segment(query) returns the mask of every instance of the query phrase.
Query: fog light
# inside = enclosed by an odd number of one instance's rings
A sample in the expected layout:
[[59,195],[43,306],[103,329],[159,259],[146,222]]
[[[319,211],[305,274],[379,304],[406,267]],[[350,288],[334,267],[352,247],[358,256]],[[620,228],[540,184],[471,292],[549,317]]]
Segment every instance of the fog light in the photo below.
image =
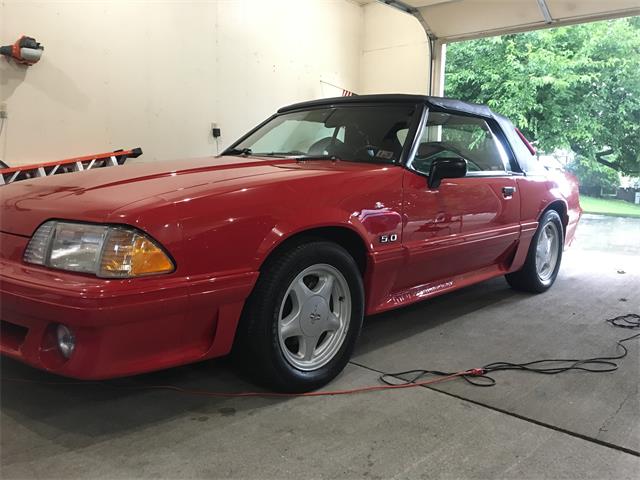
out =
[[61,324],[57,326],[57,335],[58,347],[63,356],[68,359],[72,354],[75,348],[75,337],[73,333],[69,328]]

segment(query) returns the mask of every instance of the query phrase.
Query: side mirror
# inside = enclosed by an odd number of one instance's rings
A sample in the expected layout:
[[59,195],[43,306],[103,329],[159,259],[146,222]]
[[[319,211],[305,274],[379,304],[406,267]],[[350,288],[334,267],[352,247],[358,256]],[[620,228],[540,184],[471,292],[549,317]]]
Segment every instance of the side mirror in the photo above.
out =
[[467,173],[467,162],[463,158],[457,157],[442,157],[434,160],[430,167],[428,182],[428,186],[433,189],[439,187],[443,178],[458,178],[465,177]]

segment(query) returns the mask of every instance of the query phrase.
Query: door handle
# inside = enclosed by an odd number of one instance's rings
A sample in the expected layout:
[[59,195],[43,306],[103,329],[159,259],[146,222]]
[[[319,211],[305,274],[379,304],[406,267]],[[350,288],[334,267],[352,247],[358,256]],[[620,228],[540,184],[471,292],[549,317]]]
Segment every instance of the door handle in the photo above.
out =
[[503,197],[506,198],[511,198],[516,191],[516,188],[511,186],[507,186],[502,188]]

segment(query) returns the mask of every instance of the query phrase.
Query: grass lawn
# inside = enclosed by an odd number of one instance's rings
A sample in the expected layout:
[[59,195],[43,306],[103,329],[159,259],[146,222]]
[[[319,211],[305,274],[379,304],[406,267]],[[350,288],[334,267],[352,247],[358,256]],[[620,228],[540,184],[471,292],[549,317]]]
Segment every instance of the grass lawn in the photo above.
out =
[[597,198],[580,195],[580,203],[585,213],[591,213],[617,216],[640,217],[640,205],[633,204],[622,200]]

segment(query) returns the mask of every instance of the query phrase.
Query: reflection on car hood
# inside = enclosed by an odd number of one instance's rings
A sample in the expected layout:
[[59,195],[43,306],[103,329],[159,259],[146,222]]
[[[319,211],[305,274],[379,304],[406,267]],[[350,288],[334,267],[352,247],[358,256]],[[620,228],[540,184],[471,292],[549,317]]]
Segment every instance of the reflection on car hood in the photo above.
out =
[[105,168],[21,181],[0,188],[0,231],[22,235],[30,235],[39,224],[49,218],[58,218],[102,222],[109,221],[112,213],[129,205],[147,199],[156,199],[158,203],[171,203],[189,196],[190,189],[207,190],[210,194],[222,193],[261,183],[277,182],[298,176],[337,174],[344,171],[380,168],[379,165],[322,160],[310,162],[298,162],[294,159],[223,156],[199,158],[175,161],[135,162],[122,166]]

